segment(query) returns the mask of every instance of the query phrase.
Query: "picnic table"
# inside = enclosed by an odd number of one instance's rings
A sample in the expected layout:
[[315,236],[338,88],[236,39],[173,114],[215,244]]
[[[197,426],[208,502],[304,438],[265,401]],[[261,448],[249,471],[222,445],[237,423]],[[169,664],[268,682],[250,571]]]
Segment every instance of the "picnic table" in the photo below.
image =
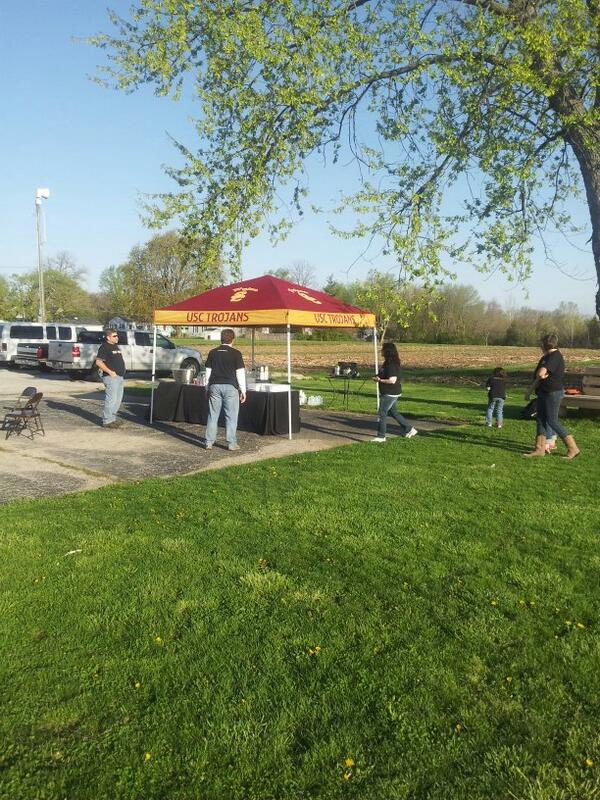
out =
[[585,372],[582,379],[582,393],[575,395],[565,394],[561,402],[561,412],[565,413],[567,408],[572,407],[589,410],[596,410],[600,411],[600,367],[589,367]]

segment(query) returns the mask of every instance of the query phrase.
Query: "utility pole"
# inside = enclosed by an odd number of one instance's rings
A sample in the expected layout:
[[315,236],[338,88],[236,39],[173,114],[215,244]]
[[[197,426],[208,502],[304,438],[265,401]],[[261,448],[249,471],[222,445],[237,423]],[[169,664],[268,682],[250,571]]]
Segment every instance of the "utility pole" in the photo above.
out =
[[35,198],[37,233],[38,265],[39,289],[38,321],[42,323],[46,321],[44,286],[43,259],[42,258],[42,237],[41,214],[42,199],[48,199],[50,195],[49,188],[37,188]]

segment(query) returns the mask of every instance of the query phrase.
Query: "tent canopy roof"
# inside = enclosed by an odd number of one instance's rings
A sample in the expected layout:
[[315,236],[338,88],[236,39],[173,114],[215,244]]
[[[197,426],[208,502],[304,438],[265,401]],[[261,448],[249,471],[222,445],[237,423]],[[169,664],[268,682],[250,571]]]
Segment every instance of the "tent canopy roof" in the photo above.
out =
[[371,313],[347,304],[330,295],[280,279],[271,274],[216,288],[166,307],[154,311],[154,323],[161,324],[209,326],[213,325],[241,327],[245,326],[294,325],[309,327],[375,327],[375,316]]

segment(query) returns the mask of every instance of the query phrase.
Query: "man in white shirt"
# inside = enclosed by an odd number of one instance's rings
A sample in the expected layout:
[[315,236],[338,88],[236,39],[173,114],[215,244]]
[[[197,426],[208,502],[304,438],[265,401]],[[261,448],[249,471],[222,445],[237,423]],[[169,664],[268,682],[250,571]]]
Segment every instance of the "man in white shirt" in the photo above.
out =
[[245,367],[241,352],[231,346],[236,336],[232,329],[224,329],[221,333],[221,345],[209,352],[206,361],[206,378],[209,410],[205,436],[205,449],[212,449],[217,436],[217,429],[221,408],[224,412],[226,437],[229,451],[240,450],[236,438],[237,424],[240,404],[246,401],[246,384]]

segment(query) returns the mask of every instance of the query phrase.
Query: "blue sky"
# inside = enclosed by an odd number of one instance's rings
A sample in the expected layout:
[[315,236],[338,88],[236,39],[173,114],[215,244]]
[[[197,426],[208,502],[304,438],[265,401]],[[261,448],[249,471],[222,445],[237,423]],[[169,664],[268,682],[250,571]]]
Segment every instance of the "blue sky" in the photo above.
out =
[[[0,276],[26,271],[37,266],[34,195],[37,187],[49,187],[51,196],[44,204],[46,227],[45,256],[67,250],[87,272],[87,288],[95,289],[102,269],[125,262],[130,249],[154,235],[139,220],[139,195],[173,189],[160,165],[177,163],[177,156],[166,134],[193,145],[194,130],[189,118],[196,112],[190,102],[156,98],[148,90],[128,95],[101,88],[88,80],[102,61],[102,53],[73,39],[109,30],[106,3],[95,0],[30,0],[22,4],[5,0],[0,5],[0,73],[3,119],[0,128]],[[373,267],[393,270],[393,261],[380,258],[375,248],[363,257],[364,243],[341,240],[330,234],[326,218],[308,214],[285,242],[274,248],[265,236],[256,240],[243,256],[243,277],[254,277],[297,260],[308,261],[315,269],[317,285],[322,285],[330,274],[341,280],[361,279]],[[553,309],[562,301],[575,301],[585,314],[594,313],[595,273],[590,249],[581,235],[572,247],[556,235],[554,253],[562,269],[579,279],[568,278],[539,251],[533,279],[524,287],[516,287],[501,276],[484,277],[469,269],[460,269],[458,281],[474,285],[485,299],[495,299],[504,304]],[[312,164],[310,178],[312,200],[321,205],[333,205],[340,190],[352,188],[353,168],[331,170]],[[575,219],[584,225],[588,208],[582,203],[573,206]],[[129,2],[107,0],[110,7],[125,14]]]

